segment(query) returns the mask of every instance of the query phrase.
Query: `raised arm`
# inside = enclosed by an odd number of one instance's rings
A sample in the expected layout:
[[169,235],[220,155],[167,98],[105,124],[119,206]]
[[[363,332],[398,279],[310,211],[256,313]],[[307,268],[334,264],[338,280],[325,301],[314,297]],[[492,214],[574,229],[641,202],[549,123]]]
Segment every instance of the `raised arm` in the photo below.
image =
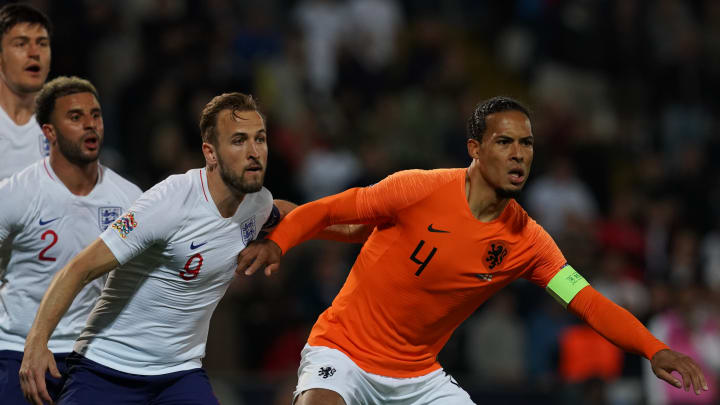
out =
[[47,345],[51,335],[58,323],[82,288],[90,282],[117,267],[119,263],[102,239],[98,238],[77,255],[55,275],[42,300],[34,321],[26,340],[23,359],[20,371],[20,381],[23,392],[27,400],[33,404],[42,405],[44,401],[51,401],[45,385],[45,373],[49,370],[53,376],[60,377],[54,358]]

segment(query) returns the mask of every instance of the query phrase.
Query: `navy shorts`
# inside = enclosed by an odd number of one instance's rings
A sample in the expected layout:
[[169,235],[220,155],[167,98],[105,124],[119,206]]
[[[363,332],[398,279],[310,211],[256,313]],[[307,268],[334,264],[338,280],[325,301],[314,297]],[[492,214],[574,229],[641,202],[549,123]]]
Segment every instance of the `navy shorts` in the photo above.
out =
[[204,370],[200,368],[159,375],[138,375],[121,372],[94,362],[76,353],[72,353],[67,357],[68,376],[56,405],[94,405],[98,404],[113,405],[136,405],[219,405],[218,400],[214,395],[208,378]]
[[[23,352],[4,350],[0,350],[0,397],[2,405],[29,405],[23,395],[20,384],[19,375],[19,370],[22,362]],[[57,366],[63,377],[58,379],[53,377],[48,373],[46,373],[46,386],[50,395],[54,400],[58,398],[60,392],[63,386],[63,382],[67,372],[65,360],[69,353],[54,354]]]

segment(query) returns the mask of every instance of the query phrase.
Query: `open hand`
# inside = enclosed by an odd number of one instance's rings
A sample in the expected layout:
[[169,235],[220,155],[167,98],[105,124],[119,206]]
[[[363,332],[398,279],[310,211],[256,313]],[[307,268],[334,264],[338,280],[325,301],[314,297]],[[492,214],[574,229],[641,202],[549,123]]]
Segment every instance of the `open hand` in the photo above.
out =
[[282,252],[279,246],[271,240],[265,239],[252,242],[238,254],[238,264],[235,272],[238,274],[252,275],[259,269],[264,268],[266,276],[269,276],[278,269]]
[[50,373],[53,377],[60,378],[61,376],[52,353],[47,347],[37,348],[26,345],[24,354],[19,373],[21,388],[26,399],[30,403],[34,405],[43,405],[44,402],[51,403],[53,402],[47,390],[45,379],[46,371],[50,370]]
[[[697,363],[691,358],[681,353],[668,349],[664,349],[656,353],[651,360],[651,366],[653,371],[657,377],[671,384],[678,388],[684,388],[685,391],[689,391],[691,385],[697,395],[709,389],[706,382],[704,375]],[[673,370],[679,372],[682,378],[682,382],[670,374]]]

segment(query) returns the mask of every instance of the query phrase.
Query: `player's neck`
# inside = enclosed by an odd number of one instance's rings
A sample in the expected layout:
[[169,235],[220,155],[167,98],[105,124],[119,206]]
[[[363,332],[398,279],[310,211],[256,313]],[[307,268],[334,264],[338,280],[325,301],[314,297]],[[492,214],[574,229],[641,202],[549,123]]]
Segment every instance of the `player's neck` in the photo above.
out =
[[0,105],[14,123],[18,125],[24,125],[30,120],[35,111],[35,97],[37,93],[17,93],[8,87],[4,80],[0,80]]
[[80,196],[88,195],[94,188],[98,180],[98,160],[86,164],[80,165],[71,162],[66,158],[57,150],[52,150],[50,154],[50,164],[54,173],[58,178],[67,188],[72,194]]
[[466,198],[471,212],[475,218],[482,222],[489,222],[496,219],[500,216],[510,200],[509,198],[500,198],[492,187],[486,183],[482,176],[472,163],[466,173]]
[[229,218],[233,216],[237,210],[238,207],[244,198],[245,194],[237,195],[227,186],[220,176],[219,170],[216,166],[210,168],[206,168],[207,174],[208,189],[215,204],[221,216],[225,218]]

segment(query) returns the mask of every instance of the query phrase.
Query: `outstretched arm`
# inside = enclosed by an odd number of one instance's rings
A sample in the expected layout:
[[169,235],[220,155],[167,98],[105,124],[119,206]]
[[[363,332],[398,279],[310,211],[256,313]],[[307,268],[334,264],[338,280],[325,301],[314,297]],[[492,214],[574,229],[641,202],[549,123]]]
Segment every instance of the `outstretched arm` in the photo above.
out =
[[26,399],[33,404],[42,405],[43,401],[52,402],[45,386],[45,374],[49,369],[53,376],[60,377],[54,358],[47,346],[48,341],[58,323],[82,288],[90,282],[108,272],[119,265],[114,255],[101,239],[98,238],[76,256],[56,274],[42,300],[31,329],[26,340],[23,359],[20,370],[20,380],[22,389]]
[[[265,274],[270,275],[278,266],[280,257],[292,247],[312,237],[332,225],[339,225],[355,223],[372,223],[382,219],[375,216],[371,210],[364,216],[358,214],[357,205],[358,195],[363,189],[354,188],[335,195],[330,196],[308,203],[294,209],[283,219],[265,240],[253,242],[240,252],[236,272],[251,275],[259,269],[265,268]],[[373,229],[368,227],[366,231]]]
[[[692,387],[697,395],[703,390],[707,391],[708,387],[704,376],[700,368],[693,359],[681,353],[673,351],[657,339],[629,312],[608,299],[588,285],[578,292],[569,304],[567,308],[608,340],[626,351],[637,353],[643,355],[650,360],[652,369],[657,377],[679,388],[684,388],[686,392]],[[670,374],[674,371],[679,372],[682,378],[682,383]]]
[[[368,224],[339,224],[337,225],[331,225],[321,230],[313,236],[313,239],[329,240],[350,243],[364,243],[372,232],[375,226]],[[286,216],[293,210],[299,206],[289,201],[276,199],[273,203],[278,210],[279,217],[277,221],[270,227],[265,230],[270,231],[277,225],[278,221]]]

